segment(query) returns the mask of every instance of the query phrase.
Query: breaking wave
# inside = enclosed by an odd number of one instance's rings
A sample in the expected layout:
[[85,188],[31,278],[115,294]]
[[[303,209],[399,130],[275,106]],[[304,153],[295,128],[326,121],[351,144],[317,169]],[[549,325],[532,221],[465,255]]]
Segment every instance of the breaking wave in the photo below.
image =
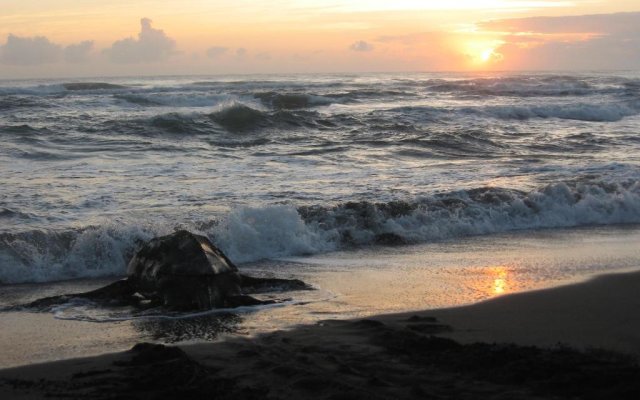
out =
[[[528,192],[499,188],[482,188],[427,195],[407,201],[402,200],[380,203],[363,201],[343,203],[328,207],[322,205],[298,207],[291,205],[274,205],[258,207],[238,207],[211,221],[183,224],[178,226],[208,235],[234,262],[243,263],[263,259],[312,254],[359,246],[419,243],[473,235],[482,235],[518,230],[632,223],[640,223],[640,182],[635,179],[617,183],[591,182],[558,182]],[[169,233],[176,229],[175,225],[130,222],[61,232],[51,231],[34,231],[0,235],[0,281],[7,283],[44,281],[125,274],[127,261],[141,242],[155,236]]]

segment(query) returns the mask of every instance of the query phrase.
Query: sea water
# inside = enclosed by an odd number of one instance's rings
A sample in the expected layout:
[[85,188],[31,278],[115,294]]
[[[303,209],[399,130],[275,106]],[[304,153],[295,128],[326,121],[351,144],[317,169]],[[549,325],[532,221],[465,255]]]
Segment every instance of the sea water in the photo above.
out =
[[[142,241],[180,228],[206,235],[245,271],[261,275],[303,278],[319,289],[310,293],[272,294],[292,298],[280,307],[240,314],[227,313],[218,330],[210,322],[223,317],[193,316],[190,323],[178,316],[134,316],[130,310],[103,310],[77,303],[45,315],[0,314],[3,323],[53,318],[61,329],[93,331],[96,323],[122,333],[125,345],[143,338],[165,341],[211,339],[226,331],[252,332],[323,319],[462,304],[506,293],[553,285],[600,273],[639,266],[638,225],[640,216],[640,76],[639,72],[566,74],[404,74],[181,77],[0,81],[0,293],[3,307],[47,295],[91,288],[125,274],[127,261]],[[110,349],[118,340],[97,343],[95,331],[90,348]],[[164,326],[153,335],[132,326]]]

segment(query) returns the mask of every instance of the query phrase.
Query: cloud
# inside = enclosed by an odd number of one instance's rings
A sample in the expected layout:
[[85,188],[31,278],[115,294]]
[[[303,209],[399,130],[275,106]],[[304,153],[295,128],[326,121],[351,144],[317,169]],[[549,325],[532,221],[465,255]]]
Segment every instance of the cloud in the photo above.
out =
[[0,46],[0,62],[11,65],[28,66],[57,63],[63,60],[70,63],[78,63],[86,61],[93,47],[93,41],[84,41],[76,44],[72,44],[66,47],[52,42],[44,36],[24,37],[8,34],[6,45]]
[[247,54],[247,50],[244,48],[238,48],[236,51],[236,57],[239,58],[244,58]]
[[229,49],[226,47],[216,46],[214,46],[207,49],[206,53],[207,57],[214,59],[219,57],[228,52]]
[[271,60],[272,58],[271,54],[267,52],[262,52],[255,55],[255,58],[259,60],[266,61]]
[[74,44],[67,46],[64,50],[64,58],[66,62],[71,63],[80,63],[88,61],[89,56],[93,48],[94,42],[92,41],[84,41],[78,44]]
[[175,41],[171,38],[167,36],[163,30],[153,28],[151,19],[146,18],[142,18],[140,22],[141,24],[141,29],[137,39],[133,38],[127,38],[114,42],[112,46],[104,51],[114,63],[139,63],[156,62],[165,60],[175,53]]
[[8,34],[6,45],[0,47],[0,62],[12,65],[36,65],[56,62],[60,59],[62,52],[62,47],[49,41],[46,37],[41,36],[31,37],[19,37],[12,34]]
[[640,12],[627,13],[556,17],[541,17],[497,20],[480,23],[477,27],[486,32],[499,32],[504,43],[494,50],[503,56],[500,64],[507,69],[636,69],[640,67]]
[[633,12],[631,13],[599,14],[591,15],[571,16],[549,17],[534,17],[485,21],[476,25],[483,30],[513,32],[532,32],[553,34],[566,33],[603,32],[611,34],[619,34],[640,31],[640,23],[638,23],[640,16],[640,12]]
[[361,40],[352,44],[349,48],[350,50],[358,52],[368,52],[373,50],[374,46],[367,42],[362,40]]

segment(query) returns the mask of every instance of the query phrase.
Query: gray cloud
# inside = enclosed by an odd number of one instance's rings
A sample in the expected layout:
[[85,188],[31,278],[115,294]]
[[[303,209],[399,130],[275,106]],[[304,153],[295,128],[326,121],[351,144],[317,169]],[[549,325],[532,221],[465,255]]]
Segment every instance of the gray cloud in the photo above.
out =
[[0,62],[11,65],[22,65],[24,66],[56,63],[62,60],[71,63],[78,63],[86,61],[93,47],[93,41],[84,41],[80,43],[70,45],[65,47],[61,45],[54,43],[44,36],[26,37],[20,37],[10,34],[7,38],[6,44],[0,47]]
[[362,40],[361,40],[352,44],[349,48],[350,50],[358,52],[366,52],[374,50],[374,46],[367,42]]
[[485,21],[477,24],[481,29],[486,30],[509,32],[532,32],[552,34],[569,33],[599,32],[611,34],[615,34],[636,33],[640,31],[640,12],[635,12],[631,13],[625,13],[603,14],[572,16],[548,17],[535,17]]
[[244,58],[247,54],[247,50],[244,48],[238,48],[236,51],[236,57],[240,58]]
[[62,47],[49,41],[46,37],[41,36],[31,37],[19,37],[12,34],[7,36],[7,41],[4,46],[0,46],[0,62],[12,65],[36,65],[56,62],[60,59],[62,52]]
[[229,48],[220,46],[214,46],[207,49],[206,53],[207,57],[214,59],[219,57],[223,55],[228,52]]
[[151,19],[146,18],[142,18],[140,22],[141,24],[141,29],[137,39],[133,38],[127,38],[114,42],[112,46],[104,51],[114,63],[138,63],[155,62],[165,60],[175,53],[175,41],[171,38],[167,36],[163,30],[153,28]]
[[84,41],[78,44],[74,44],[67,46],[64,50],[64,58],[66,62],[73,63],[80,63],[88,61],[89,56],[93,48],[94,42],[92,41]]
[[484,30],[509,33],[503,36],[504,44],[495,50],[503,56],[501,64],[507,68],[520,69],[633,69],[640,68],[640,12],[626,13],[557,17],[541,17],[488,21],[478,25]]

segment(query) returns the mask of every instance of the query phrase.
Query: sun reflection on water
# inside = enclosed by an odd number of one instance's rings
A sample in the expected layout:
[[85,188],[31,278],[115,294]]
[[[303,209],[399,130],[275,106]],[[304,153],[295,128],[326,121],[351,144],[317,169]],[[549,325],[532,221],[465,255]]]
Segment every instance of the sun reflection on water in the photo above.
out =
[[493,278],[493,283],[491,286],[490,295],[499,295],[507,293],[509,290],[509,286],[508,282],[509,276],[507,267],[503,266],[494,266],[496,267],[491,267],[486,271]]

